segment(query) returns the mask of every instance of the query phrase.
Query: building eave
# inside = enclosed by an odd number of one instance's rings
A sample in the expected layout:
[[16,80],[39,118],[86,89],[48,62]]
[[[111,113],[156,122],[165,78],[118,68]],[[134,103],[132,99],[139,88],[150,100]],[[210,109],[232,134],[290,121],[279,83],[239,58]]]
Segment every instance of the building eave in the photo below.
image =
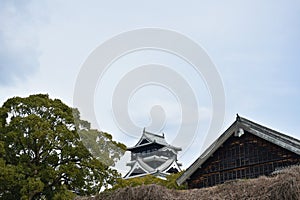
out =
[[279,132],[263,126],[248,120],[244,118],[241,118],[240,127],[245,130],[265,140],[277,145],[281,147],[297,154],[300,155],[300,141],[297,139],[281,133]]
[[163,146],[165,145],[160,144],[155,141],[153,142],[152,142],[144,144],[138,146],[128,147],[127,150],[129,151],[133,151],[133,150],[148,146],[155,144],[157,144]]

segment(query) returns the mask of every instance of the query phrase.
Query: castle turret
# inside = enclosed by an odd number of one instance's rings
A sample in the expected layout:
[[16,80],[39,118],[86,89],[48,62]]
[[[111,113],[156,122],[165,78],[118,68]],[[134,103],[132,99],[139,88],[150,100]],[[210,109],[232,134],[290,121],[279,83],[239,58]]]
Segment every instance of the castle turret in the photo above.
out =
[[148,132],[144,128],[142,136],[135,146],[126,149],[131,152],[131,160],[126,165],[131,167],[130,171],[126,174],[124,178],[128,178],[139,177],[144,176],[150,174],[158,177],[163,178],[172,173],[175,173],[181,171],[180,166],[182,165],[177,162],[177,154],[182,148],[172,146],[166,142],[164,134],[160,135]]

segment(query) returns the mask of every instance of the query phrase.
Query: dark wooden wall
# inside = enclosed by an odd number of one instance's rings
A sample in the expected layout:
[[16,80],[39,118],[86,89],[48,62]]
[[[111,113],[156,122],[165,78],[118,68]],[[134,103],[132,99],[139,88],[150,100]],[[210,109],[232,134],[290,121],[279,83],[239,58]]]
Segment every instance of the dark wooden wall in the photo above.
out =
[[262,175],[268,175],[276,170],[276,169],[287,166],[300,163],[300,156],[296,154],[258,137],[252,134],[246,132],[240,138],[233,135],[209,158],[187,181],[189,188],[199,188],[211,186],[222,183],[227,181],[236,179],[255,178]]

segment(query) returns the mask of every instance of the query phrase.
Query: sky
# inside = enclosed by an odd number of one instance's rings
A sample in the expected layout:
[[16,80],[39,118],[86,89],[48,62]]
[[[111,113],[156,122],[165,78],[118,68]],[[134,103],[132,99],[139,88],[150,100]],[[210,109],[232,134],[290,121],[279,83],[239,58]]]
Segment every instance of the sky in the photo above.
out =
[[[224,122],[219,132],[213,135],[213,140],[234,122],[236,113],[249,119],[289,135],[300,138],[300,105],[300,81],[298,77],[300,73],[300,39],[300,1],[293,0],[283,1],[206,1],[121,1],[65,1],[49,0],[42,1],[34,0],[18,1],[0,0],[0,105],[13,96],[25,97],[31,94],[46,93],[52,98],[59,98],[68,105],[74,106],[74,92],[78,77],[84,64],[94,50],[111,38],[127,31],[152,27],[174,31],[186,36],[203,48],[216,67],[223,84],[225,97],[225,111]],[[111,133],[115,139],[124,143],[128,146],[132,146],[138,141],[138,132],[133,135],[124,133],[116,121],[117,116],[113,116],[112,98],[115,87],[127,73],[144,64],[156,63],[170,66],[188,82],[194,93],[198,106],[199,119],[189,119],[198,125],[197,131],[189,140],[189,144],[180,154],[179,159],[184,168],[188,167],[200,154],[208,144],[203,143],[213,116],[211,94],[204,77],[198,76],[190,65],[177,56],[157,50],[142,50],[124,56],[114,61],[103,76],[99,77],[94,94],[93,105],[96,121],[83,111],[82,118],[92,121],[92,127]],[[167,140],[171,143],[182,124],[181,112],[185,105],[181,105],[177,95],[160,85],[152,84],[133,90],[129,99],[125,99],[128,103],[128,112],[131,120],[141,131],[151,123],[150,111],[153,106],[160,105],[164,110],[163,126],[159,131],[164,132]],[[126,158],[116,166],[123,173],[129,169],[124,166]],[[155,116],[160,120],[160,116]]]

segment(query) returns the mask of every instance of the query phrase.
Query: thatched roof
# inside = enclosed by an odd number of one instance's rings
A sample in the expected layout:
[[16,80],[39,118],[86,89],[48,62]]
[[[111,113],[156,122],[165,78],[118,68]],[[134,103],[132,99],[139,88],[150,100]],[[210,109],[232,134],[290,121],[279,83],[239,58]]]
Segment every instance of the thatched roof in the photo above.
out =
[[210,199],[221,200],[225,199],[229,200],[233,199],[246,200],[250,199],[277,200],[288,199],[293,200],[300,199],[300,166],[294,166],[285,169],[275,175],[268,177],[263,176],[255,179],[242,180],[238,180],[207,188],[187,190],[173,190],[157,185],[145,185],[132,188],[128,187],[109,192],[105,192],[95,197],[79,197],[75,200],[179,200]]

